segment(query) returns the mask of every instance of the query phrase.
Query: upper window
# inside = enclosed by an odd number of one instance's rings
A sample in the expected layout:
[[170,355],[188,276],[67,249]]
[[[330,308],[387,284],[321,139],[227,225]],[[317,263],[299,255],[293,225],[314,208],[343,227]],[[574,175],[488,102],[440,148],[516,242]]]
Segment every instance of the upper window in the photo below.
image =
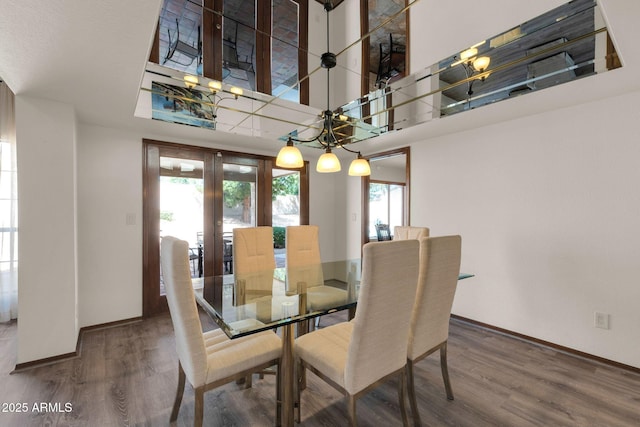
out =
[[221,1],[207,0],[200,2],[192,0],[164,0],[159,20],[158,34],[156,38],[157,59],[152,57],[152,61],[177,70],[221,81],[230,85],[245,89],[278,96],[295,102],[308,103],[308,86],[306,82],[299,83],[299,77],[307,75],[307,27],[308,5],[307,0],[225,0]]
[[272,0],[271,25],[272,29],[271,48],[271,78],[272,94],[296,102],[300,102],[300,93],[298,81],[300,76],[299,70],[300,42],[298,31],[300,27],[300,3],[290,0]]

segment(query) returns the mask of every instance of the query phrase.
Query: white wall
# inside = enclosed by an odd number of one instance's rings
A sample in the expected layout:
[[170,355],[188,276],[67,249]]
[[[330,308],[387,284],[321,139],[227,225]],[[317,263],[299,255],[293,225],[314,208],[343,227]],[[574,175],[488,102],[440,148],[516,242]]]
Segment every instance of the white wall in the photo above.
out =
[[335,200],[345,193],[344,187],[341,183],[340,177],[342,173],[317,173],[315,170],[315,161],[310,161],[310,224],[319,226],[320,230],[319,238],[321,255],[324,260],[330,261],[344,259],[340,255],[341,249],[336,243],[336,236],[342,236],[342,222],[343,209],[335,209]]
[[81,125],[78,132],[78,224],[79,234],[78,238],[79,256],[78,272],[80,287],[79,295],[81,327],[138,317],[142,315],[142,141],[140,134],[95,126]]
[[[397,167],[386,162],[384,159],[375,161],[370,162],[371,170],[371,179],[376,180],[382,181],[397,182],[404,183],[406,180],[406,168],[402,167]],[[402,155],[403,161],[405,161],[405,157],[406,156]]]
[[79,328],[77,316],[76,235],[76,149],[75,116],[73,108],[67,104],[23,96],[16,96],[16,128],[18,181],[19,249],[18,296],[19,310],[17,363],[24,363],[75,351]]
[[355,259],[361,257],[361,239],[362,215],[361,182],[362,178],[349,176],[345,173],[342,177],[345,192],[340,199],[336,199],[336,207],[341,206],[346,206],[346,217],[341,217],[340,220],[343,228],[341,236],[345,236],[341,240],[337,240],[337,244],[346,249],[346,253],[343,253],[344,258]]
[[[360,30],[359,21],[353,18],[359,16],[359,1],[346,1],[330,12],[330,51],[338,55],[336,67],[330,70],[330,109],[335,109],[359,97],[360,93],[361,49],[360,42],[341,54],[346,47],[360,38]],[[323,110],[327,108],[326,91],[327,71],[323,68],[316,70],[320,65],[320,56],[327,51],[326,40],[326,14],[321,3],[309,1],[309,44],[308,69],[311,74],[310,81],[310,105]]]
[[[462,271],[477,275],[459,283],[453,310],[456,314],[640,368],[639,328],[640,324],[640,288],[636,284],[640,255],[640,177],[637,123],[640,118],[640,91],[627,95],[608,99],[419,142],[412,145],[412,222],[430,226],[432,235],[461,234],[463,241]],[[611,314],[611,330],[594,329],[595,311]]]
[[308,47],[309,53],[308,57],[309,87],[309,96],[310,100],[309,105],[323,110],[326,109],[326,92],[327,88],[326,79],[326,72],[324,69],[316,70],[320,65],[320,57],[326,50],[326,17],[322,5],[314,1],[309,2],[309,30]]
[[[361,96],[361,43],[357,43],[350,47],[349,46],[360,39],[360,27],[358,18],[360,13],[360,1],[345,1],[330,13],[330,24],[332,35],[331,51],[338,55],[336,67],[331,71],[332,101],[331,109],[335,109],[356,99]],[[346,50],[340,54],[345,48]]]

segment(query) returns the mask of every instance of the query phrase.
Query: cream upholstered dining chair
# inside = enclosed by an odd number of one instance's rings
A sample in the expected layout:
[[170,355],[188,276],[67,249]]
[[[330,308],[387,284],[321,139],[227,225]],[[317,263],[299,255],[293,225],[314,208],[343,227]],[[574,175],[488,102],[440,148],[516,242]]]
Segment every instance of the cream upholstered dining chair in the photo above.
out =
[[447,361],[447,346],[450,315],[459,275],[461,258],[461,237],[457,235],[420,239],[420,271],[416,296],[411,321],[411,325],[407,353],[407,370],[409,397],[414,422],[416,426],[420,425],[420,419],[416,400],[413,367],[419,361],[436,351],[440,350],[440,361],[442,374],[448,399],[453,400],[453,394],[448,372]]
[[321,262],[319,243],[319,228],[315,225],[303,225],[299,226],[290,226],[286,228],[286,255],[287,279],[290,286],[296,287],[297,292],[302,293],[301,286],[306,287],[307,308],[311,310],[321,310],[326,307],[334,307],[341,303],[346,303],[348,299],[348,291],[331,286],[325,285]]
[[[258,226],[260,227],[238,228],[233,229],[233,269],[237,285],[236,289],[240,295],[235,295],[237,305],[242,305],[252,300],[256,300],[262,297],[271,297],[273,290],[273,271],[276,267],[273,243],[273,229],[269,226]],[[262,314],[270,319],[270,300],[268,312]]]
[[418,239],[425,238],[429,237],[429,228],[425,227],[403,226],[395,226],[394,231],[393,240],[397,240]]
[[356,399],[391,377],[401,377],[398,391],[403,424],[407,424],[404,400],[405,369],[407,356],[406,349],[412,310],[417,284],[419,264],[419,242],[415,240],[401,241],[373,242],[364,245],[362,272],[357,311],[353,320],[320,329],[297,338],[294,345],[294,352],[299,361],[299,369],[309,369],[345,395],[347,399],[350,425],[356,426]]
[[[252,373],[261,371],[268,367],[275,365],[279,368],[282,349],[282,344],[277,335],[269,331],[231,340],[219,329],[203,333],[200,322],[190,275],[188,251],[188,243],[168,235],[161,240],[161,265],[168,304],[173,325],[179,362],[179,375],[177,392],[170,418],[171,423],[176,420],[180,409],[186,379],[195,388],[195,406],[194,425],[202,426],[204,407],[204,392],[227,383],[244,378]],[[280,382],[276,386],[276,424],[280,423]]]
[[[318,226],[312,225],[303,225],[299,226],[290,226],[286,227],[285,241],[286,253],[286,266],[291,269],[292,277],[287,271],[290,282],[290,286],[296,286],[297,283],[304,282],[307,286],[312,287],[324,285],[324,282],[319,245],[319,230]],[[299,267],[309,267],[310,265],[314,268],[296,268]]]
[[273,228],[269,226],[257,226],[259,227],[239,228],[234,228],[233,233],[233,255],[234,269],[235,273],[252,273],[276,268],[273,244]]

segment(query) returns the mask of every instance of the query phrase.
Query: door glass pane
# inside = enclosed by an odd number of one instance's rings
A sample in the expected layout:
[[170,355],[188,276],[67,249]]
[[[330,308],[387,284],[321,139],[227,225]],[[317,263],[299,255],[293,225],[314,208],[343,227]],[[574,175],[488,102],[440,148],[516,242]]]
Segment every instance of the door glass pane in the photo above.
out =
[[[203,220],[203,192],[204,186],[203,171],[204,161],[169,157],[160,157],[160,237],[172,236],[189,242],[189,249],[191,273],[196,287],[202,274],[202,242]],[[164,287],[161,280],[161,295],[164,294]]]
[[398,184],[376,183],[370,183],[369,206],[369,238],[373,240],[377,239],[376,224],[388,224],[390,232],[393,234],[394,226],[403,226],[404,210],[404,184]]
[[300,225],[300,172],[283,169],[273,169],[272,194],[272,223],[274,231],[274,243],[276,255],[276,260],[280,262],[281,254],[284,267],[285,236],[286,227]]
[[369,236],[371,240],[377,240],[376,227],[375,229],[376,224],[389,224],[389,191],[387,184],[375,183],[370,183],[369,202]]
[[272,194],[272,225],[285,227],[288,226],[300,225],[300,172],[283,169],[273,169]]
[[223,81],[228,84],[250,90],[256,90],[256,74],[255,69],[256,59],[256,9],[254,1],[240,0],[225,0],[223,12]]
[[223,182],[223,233],[224,273],[228,274],[233,272],[232,267],[232,247],[233,229],[237,227],[254,227],[258,224],[256,220],[257,214],[257,168],[253,166],[224,163],[223,168],[224,177]]
[[291,0],[273,0],[272,7],[271,69],[272,89],[272,94],[299,103],[299,88],[297,84],[292,90],[288,89],[298,82],[298,54],[299,40],[298,36],[299,20],[299,5]]

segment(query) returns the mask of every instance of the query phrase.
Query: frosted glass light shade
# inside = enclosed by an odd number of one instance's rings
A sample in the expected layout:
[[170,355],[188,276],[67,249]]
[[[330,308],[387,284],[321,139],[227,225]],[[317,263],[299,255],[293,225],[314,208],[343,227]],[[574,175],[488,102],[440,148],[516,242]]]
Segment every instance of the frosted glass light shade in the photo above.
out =
[[359,155],[357,159],[355,159],[351,162],[350,167],[348,173],[351,176],[370,176],[371,172],[370,166],[368,161]]
[[473,61],[473,66],[476,71],[482,71],[487,69],[490,63],[490,58],[486,56],[484,56],[478,58]]
[[303,167],[304,163],[300,150],[294,146],[292,141],[289,141],[286,146],[281,148],[276,159],[276,166],[286,168],[299,168]]
[[341,170],[341,166],[339,160],[336,155],[332,153],[330,149],[327,150],[318,160],[316,167],[316,171],[320,173],[324,173],[337,172]]

